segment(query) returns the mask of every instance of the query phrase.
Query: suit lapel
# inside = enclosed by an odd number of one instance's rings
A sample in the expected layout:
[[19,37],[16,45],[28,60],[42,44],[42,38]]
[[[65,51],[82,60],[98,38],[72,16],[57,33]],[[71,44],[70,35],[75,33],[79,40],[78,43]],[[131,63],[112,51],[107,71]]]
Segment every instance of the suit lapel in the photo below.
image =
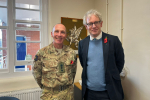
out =
[[88,53],[89,43],[90,37],[88,36],[85,40],[83,44],[83,58],[84,56],[83,61],[85,64],[86,66]]
[[[109,50],[109,39],[107,35],[107,33],[106,35],[103,31],[102,34],[102,38],[103,48],[103,52],[104,62],[105,70],[106,72],[107,62]],[[107,36],[107,43],[104,43],[104,40]]]

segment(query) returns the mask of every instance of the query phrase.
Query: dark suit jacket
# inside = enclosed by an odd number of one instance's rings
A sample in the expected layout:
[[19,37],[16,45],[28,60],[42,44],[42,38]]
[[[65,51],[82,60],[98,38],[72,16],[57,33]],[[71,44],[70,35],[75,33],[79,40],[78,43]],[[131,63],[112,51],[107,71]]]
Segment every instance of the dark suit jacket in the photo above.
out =
[[[122,100],[124,97],[123,91],[121,83],[120,74],[123,68],[124,64],[124,53],[121,42],[119,40],[117,36],[110,35],[103,32],[102,32],[103,50],[104,63],[105,71],[105,76],[106,88],[108,92],[109,96],[111,100]],[[87,64],[88,58],[87,60],[88,50],[89,46],[90,36],[87,36],[87,37],[79,42],[79,45],[78,50],[80,62],[82,67],[83,67],[82,74],[82,98],[84,98],[85,93],[87,85],[86,86],[87,74]],[[104,40],[107,36],[107,43],[104,43]],[[98,56],[97,54],[96,56]]]

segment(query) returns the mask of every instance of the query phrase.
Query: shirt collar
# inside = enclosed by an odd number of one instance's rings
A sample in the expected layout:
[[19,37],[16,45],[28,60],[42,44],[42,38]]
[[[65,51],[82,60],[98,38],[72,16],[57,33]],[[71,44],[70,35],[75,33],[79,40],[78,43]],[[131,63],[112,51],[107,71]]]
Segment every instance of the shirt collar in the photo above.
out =
[[[98,41],[101,37],[102,39],[102,30],[101,32],[96,38]],[[90,34],[90,40],[93,40],[94,38],[94,36],[93,38]]]

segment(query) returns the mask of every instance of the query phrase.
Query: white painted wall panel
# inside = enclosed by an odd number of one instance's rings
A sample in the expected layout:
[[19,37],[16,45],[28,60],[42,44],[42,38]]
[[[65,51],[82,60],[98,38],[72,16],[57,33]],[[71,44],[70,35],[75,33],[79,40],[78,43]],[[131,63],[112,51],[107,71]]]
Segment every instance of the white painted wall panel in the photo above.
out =
[[121,0],[108,0],[108,33],[114,35],[118,36],[121,41]]
[[125,63],[129,70],[129,73],[127,77],[123,82],[123,84],[125,95],[126,100],[150,100],[150,94],[149,96],[150,90],[150,85],[149,87],[150,79],[150,27],[150,0],[124,0],[124,14],[123,18],[124,24],[124,39],[123,39],[125,54]]
[[107,6],[107,0],[95,0],[95,9],[99,11],[102,15],[103,24],[102,27],[102,31],[107,33],[107,8],[106,10]]

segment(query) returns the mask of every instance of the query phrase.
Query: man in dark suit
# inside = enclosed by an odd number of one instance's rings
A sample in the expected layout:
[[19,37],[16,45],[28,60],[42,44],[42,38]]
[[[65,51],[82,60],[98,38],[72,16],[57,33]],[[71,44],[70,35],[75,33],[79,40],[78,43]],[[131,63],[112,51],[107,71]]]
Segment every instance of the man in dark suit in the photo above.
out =
[[122,87],[121,83],[120,74],[123,68],[124,64],[124,53],[121,42],[119,40],[117,36],[110,35],[105,33],[101,31],[102,23],[103,23],[102,18],[100,13],[95,10],[89,10],[85,15],[83,19],[83,23],[88,31],[91,34],[84,39],[79,42],[79,46],[78,50],[80,62],[83,69],[82,74],[82,98],[84,98],[84,100],[123,100],[124,96]]

